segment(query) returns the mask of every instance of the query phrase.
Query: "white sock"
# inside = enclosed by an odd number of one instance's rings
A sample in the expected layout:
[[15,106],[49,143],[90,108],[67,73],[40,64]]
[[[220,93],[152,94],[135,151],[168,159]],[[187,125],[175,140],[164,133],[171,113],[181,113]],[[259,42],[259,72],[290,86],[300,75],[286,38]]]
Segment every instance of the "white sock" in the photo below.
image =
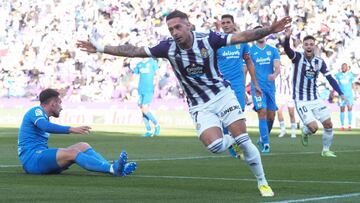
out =
[[281,131],[281,132],[285,132],[286,131],[285,126],[285,122],[284,121],[280,121],[279,123]]
[[228,134],[224,134],[223,137],[223,145],[226,149],[230,147],[231,145],[235,143],[235,139],[230,135]]
[[244,158],[245,162],[249,165],[252,172],[255,176],[259,185],[268,185],[263,168],[259,151],[250,139],[250,138],[247,133],[245,133],[236,137],[235,140],[238,145],[242,150],[244,154]]
[[308,128],[305,124],[302,130],[303,134],[308,135],[312,134],[312,133]]
[[291,130],[292,134],[296,134],[296,132],[297,124],[295,123],[291,123]]
[[113,164],[111,164],[110,167],[110,171],[108,171],[112,174],[114,174]]
[[332,145],[333,135],[333,129],[331,128],[324,128],[323,135],[323,139],[322,137],[323,143],[323,151],[329,151],[330,149],[331,143]]

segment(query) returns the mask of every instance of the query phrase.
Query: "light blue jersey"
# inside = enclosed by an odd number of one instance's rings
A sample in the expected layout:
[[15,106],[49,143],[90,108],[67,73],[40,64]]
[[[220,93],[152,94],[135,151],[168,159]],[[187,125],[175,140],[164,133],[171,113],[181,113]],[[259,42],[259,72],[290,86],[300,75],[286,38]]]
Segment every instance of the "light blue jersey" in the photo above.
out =
[[[49,118],[44,110],[41,106],[37,106],[32,108],[24,115],[22,123],[19,130],[18,141],[18,152],[19,158],[22,163],[26,163],[31,156],[34,151],[39,151],[48,149],[48,143],[49,133],[45,131],[38,127],[38,122],[44,119],[48,122]],[[56,129],[66,132],[71,127],[65,126],[60,126]],[[52,126],[49,126],[49,130],[51,130]]]
[[[355,79],[355,77],[353,73],[348,71],[346,73],[340,72],[338,72],[335,76],[335,77],[338,82],[340,88],[346,98],[349,105],[353,105],[353,92],[352,85]],[[342,101],[345,102],[347,101]],[[340,105],[342,105],[341,103]],[[343,105],[345,105],[344,103]]]
[[244,60],[245,56],[250,54],[249,51],[249,45],[245,43],[239,44],[220,48],[217,52],[217,60],[220,71],[226,80],[230,82],[232,88],[235,92],[237,98],[243,110],[245,107],[245,83],[244,79],[245,79],[243,68]]
[[[280,57],[277,49],[276,48],[266,44],[264,48],[260,48],[255,44],[250,48],[250,52],[251,58],[254,64],[256,76],[256,78],[261,89],[264,90],[274,91],[275,93],[275,81],[269,81],[268,78],[269,75],[274,73],[274,61],[276,60],[280,60]],[[253,83],[250,84],[253,86]]]
[[138,90],[139,94],[144,93],[154,92],[154,79],[156,71],[159,69],[157,62],[157,61],[152,58],[149,58],[148,60],[140,62],[137,64],[133,71],[135,74],[139,74],[140,76],[138,86]]

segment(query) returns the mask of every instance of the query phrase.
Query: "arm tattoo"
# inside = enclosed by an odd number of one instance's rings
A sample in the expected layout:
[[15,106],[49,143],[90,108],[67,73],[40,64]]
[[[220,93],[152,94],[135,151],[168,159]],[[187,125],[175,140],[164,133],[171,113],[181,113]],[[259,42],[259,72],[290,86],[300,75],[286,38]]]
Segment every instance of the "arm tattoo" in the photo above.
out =
[[112,46],[106,46],[105,49],[105,53],[113,55],[128,57],[148,57],[144,49],[144,47],[137,47],[130,44],[124,44],[126,45]]

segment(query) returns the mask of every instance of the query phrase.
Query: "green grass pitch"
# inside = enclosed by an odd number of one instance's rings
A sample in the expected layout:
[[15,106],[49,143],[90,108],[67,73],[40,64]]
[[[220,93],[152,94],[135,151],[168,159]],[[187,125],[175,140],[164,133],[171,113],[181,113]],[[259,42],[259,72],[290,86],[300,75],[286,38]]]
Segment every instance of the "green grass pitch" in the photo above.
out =
[[[194,202],[322,202],[360,202],[360,130],[349,132],[336,132],[332,148],[337,154],[338,158],[324,158],[320,157],[321,145],[321,131],[310,138],[308,147],[303,147],[300,142],[300,138],[292,139],[288,136],[284,138],[277,138],[277,128],[271,135],[272,153],[262,157],[267,178],[275,193],[275,198],[261,198],[256,187],[256,182],[245,162],[228,157],[228,152],[218,155],[214,155],[207,151],[195,135],[195,130],[191,128],[163,128],[160,136],[153,138],[145,138],[141,137],[142,126],[127,126],[113,129],[109,127],[103,128],[114,132],[106,132],[97,127],[90,135],[52,135],[49,143],[50,147],[64,147],[81,141],[88,142],[96,150],[110,160],[116,159],[122,149],[126,149],[130,159],[138,162],[138,170],[132,175],[124,178],[114,177],[110,175],[88,172],[74,165],[70,169],[59,175],[49,175],[41,176],[24,174],[17,158],[17,128],[0,128],[0,202],[82,202],[86,203],[95,202],[179,202],[183,203]],[[253,127],[250,131],[254,144],[257,139],[257,131]]]

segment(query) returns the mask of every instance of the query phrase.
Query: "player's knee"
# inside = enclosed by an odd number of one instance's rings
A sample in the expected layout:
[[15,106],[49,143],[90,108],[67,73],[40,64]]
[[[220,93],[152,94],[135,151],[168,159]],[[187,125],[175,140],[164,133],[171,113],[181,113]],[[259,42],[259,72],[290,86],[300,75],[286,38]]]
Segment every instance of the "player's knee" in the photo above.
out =
[[332,124],[331,120],[327,120],[323,122],[323,127],[327,129],[332,128],[333,128],[333,124]]
[[312,134],[315,134],[317,132],[318,128],[319,127],[315,124],[316,125],[311,125],[307,126],[309,130],[310,130]]
[[87,149],[91,147],[90,144],[89,144],[86,142],[79,142],[78,144],[80,152],[81,151],[85,151]]
[[225,151],[226,149],[223,143],[223,141],[224,143],[223,138],[219,138],[217,139],[207,146],[207,148],[210,152],[215,153],[220,153]]

